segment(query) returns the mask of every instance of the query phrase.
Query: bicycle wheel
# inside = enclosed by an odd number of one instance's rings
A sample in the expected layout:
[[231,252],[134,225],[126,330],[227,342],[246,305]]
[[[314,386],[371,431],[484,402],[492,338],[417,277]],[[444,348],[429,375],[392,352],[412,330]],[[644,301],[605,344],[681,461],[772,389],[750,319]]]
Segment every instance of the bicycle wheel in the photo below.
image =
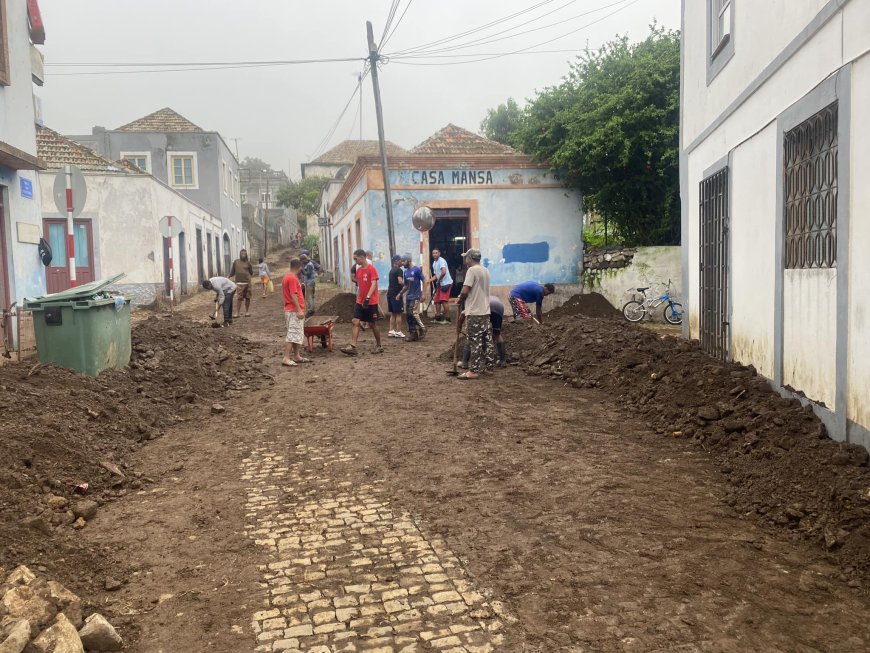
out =
[[682,304],[675,302],[671,302],[664,307],[664,318],[669,324],[678,325],[682,323],[683,319],[683,313]]
[[640,322],[646,314],[646,310],[644,305],[641,301],[633,300],[626,303],[622,308],[622,312],[626,320],[630,322]]

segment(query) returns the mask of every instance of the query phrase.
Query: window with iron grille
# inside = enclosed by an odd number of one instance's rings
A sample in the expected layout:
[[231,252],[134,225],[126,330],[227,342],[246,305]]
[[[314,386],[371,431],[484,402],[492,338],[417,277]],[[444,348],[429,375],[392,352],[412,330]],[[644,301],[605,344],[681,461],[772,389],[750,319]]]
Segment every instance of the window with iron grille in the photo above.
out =
[[838,104],[834,103],[784,134],[784,180],[785,268],[792,269],[832,268],[836,266],[838,174]]

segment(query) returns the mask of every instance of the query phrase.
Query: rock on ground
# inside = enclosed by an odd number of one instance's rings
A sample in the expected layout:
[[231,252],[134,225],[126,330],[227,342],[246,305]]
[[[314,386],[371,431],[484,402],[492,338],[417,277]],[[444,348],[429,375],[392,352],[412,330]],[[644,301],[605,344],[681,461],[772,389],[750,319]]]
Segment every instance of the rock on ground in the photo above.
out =
[[101,614],[95,613],[87,618],[83,627],[79,632],[79,636],[85,648],[89,651],[118,651],[122,649],[123,645],[123,640],[111,624]]
[[51,626],[44,631],[25,648],[24,653],[84,653],[84,647],[76,629],[63,614],[58,614]]
[[0,613],[16,618],[24,618],[29,622],[32,629],[37,630],[53,618],[56,611],[50,602],[36,593],[30,586],[21,585],[9,589],[0,601]]
[[10,622],[5,629],[0,630],[0,634],[5,630],[6,634],[5,639],[0,640],[0,653],[21,653],[26,646],[30,638],[31,632],[31,628],[29,622],[25,619],[21,618]]

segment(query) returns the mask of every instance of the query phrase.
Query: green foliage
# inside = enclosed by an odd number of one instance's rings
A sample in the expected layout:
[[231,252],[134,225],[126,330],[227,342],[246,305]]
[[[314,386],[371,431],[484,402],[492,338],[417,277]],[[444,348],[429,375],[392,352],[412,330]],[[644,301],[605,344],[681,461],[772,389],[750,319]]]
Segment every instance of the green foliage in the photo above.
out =
[[632,44],[624,37],[604,45],[598,52],[585,52],[572,66],[569,74],[560,85],[545,89],[525,110],[519,127],[508,137],[519,149],[551,164],[567,186],[582,191],[586,208],[609,220],[627,244],[678,244],[680,240],[679,157],[679,92],[680,44],[679,33],[652,26],[650,35],[640,43]]
[[301,224],[307,216],[315,215],[320,211],[322,189],[330,179],[323,177],[309,177],[298,181],[291,181],[280,188],[277,194],[277,203],[283,207],[291,207],[297,210]]
[[240,168],[249,170],[252,174],[252,176],[256,176],[256,173],[267,172],[272,171],[271,165],[256,157],[245,157],[240,163]]
[[499,105],[496,109],[489,109],[486,116],[481,123],[480,130],[486,138],[508,145],[513,145],[511,138],[520,125],[522,118],[522,112],[513,98],[508,98],[507,103]]
[[302,243],[302,248],[311,250],[317,246],[319,242],[319,236],[316,234],[308,234],[304,236]]
[[599,248],[616,245],[622,245],[625,241],[613,224],[608,224],[605,235],[605,227],[603,221],[599,221],[592,225],[584,227],[582,234],[585,245],[592,248]]

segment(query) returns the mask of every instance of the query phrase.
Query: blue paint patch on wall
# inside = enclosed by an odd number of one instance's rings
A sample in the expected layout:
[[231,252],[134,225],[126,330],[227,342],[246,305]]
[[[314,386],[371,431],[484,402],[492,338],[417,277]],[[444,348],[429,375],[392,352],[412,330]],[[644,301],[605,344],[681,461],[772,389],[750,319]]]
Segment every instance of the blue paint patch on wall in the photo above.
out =
[[502,252],[502,257],[505,263],[541,263],[549,261],[549,242],[539,242],[537,243],[519,243],[504,245]]

